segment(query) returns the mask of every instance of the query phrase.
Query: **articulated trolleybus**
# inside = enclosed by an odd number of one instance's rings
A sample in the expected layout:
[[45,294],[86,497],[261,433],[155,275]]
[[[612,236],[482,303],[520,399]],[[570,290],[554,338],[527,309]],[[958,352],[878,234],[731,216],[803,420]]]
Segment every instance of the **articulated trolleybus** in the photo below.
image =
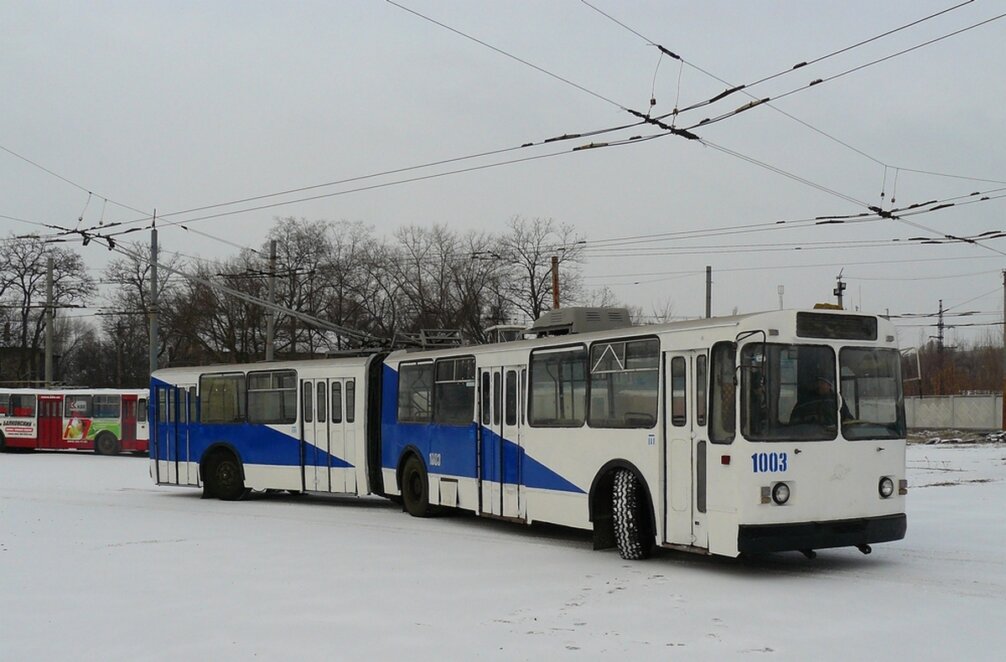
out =
[[[592,530],[596,549],[615,546],[624,558],[644,558],[654,546],[728,556],[794,550],[813,556],[815,549],[854,546],[869,554],[871,544],[905,537],[905,423],[899,359],[893,326],[885,318],[837,311],[780,311],[642,327],[604,323],[607,310],[571,309],[549,313],[554,318],[536,330],[563,333],[499,344],[370,355],[365,357],[158,370],[151,379],[155,414],[150,471],[158,484],[202,487],[208,496],[239,500],[250,490],[276,489],[310,493],[375,494],[399,500],[412,516],[451,508],[525,523],[544,522]],[[602,326],[584,332],[579,321]]]
[[143,453],[148,452],[147,389],[9,389],[0,391],[0,450],[17,448],[28,449],[63,449],[92,450],[99,454],[116,454],[121,451]]

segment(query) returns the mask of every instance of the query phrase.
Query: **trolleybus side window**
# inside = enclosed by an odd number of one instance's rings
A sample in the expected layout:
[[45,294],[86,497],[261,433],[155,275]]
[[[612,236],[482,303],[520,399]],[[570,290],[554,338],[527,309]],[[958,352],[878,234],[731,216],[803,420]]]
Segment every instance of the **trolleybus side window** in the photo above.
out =
[[713,443],[731,443],[735,435],[736,411],[736,350],[734,344],[729,342],[722,342],[713,346],[711,356],[710,439]]
[[302,385],[302,397],[303,417],[302,419],[304,423],[309,423],[313,422],[313,390],[311,382],[304,382]]
[[686,363],[685,358],[680,356],[672,358],[671,365],[671,382],[670,386],[671,394],[671,417],[672,425],[679,427],[686,425],[687,421],[686,372]]
[[317,395],[317,406],[316,411],[317,417],[317,421],[322,423],[327,422],[328,417],[327,412],[327,388],[325,382],[318,382],[316,391]]
[[521,393],[524,400],[520,404],[520,413],[521,425],[526,424],[526,408],[525,404],[527,396],[527,369],[523,368],[521,371]]
[[[198,413],[197,406],[197,390],[195,386],[190,386],[188,390],[189,398],[189,416],[188,420],[193,423],[198,420],[197,413]],[[145,406],[145,400],[140,402]]]
[[0,393],[0,416],[6,416],[8,415],[10,400],[10,393]]
[[432,361],[423,363],[400,364],[399,368],[398,413],[398,422],[404,422],[427,423],[431,421],[432,409],[432,398],[434,365]]
[[355,379],[348,379],[345,386],[346,406],[345,418],[347,423],[353,423],[355,420]]
[[162,388],[157,388],[157,402],[156,421],[159,423],[163,423],[167,422],[167,396],[168,388]]
[[147,413],[148,401],[144,398],[139,398],[137,405],[137,421],[141,423],[147,422]]
[[36,410],[36,396],[32,394],[12,394],[10,400],[10,415],[18,417],[34,417]]
[[482,373],[481,378],[480,399],[481,397],[481,423],[484,425],[490,425],[491,409],[491,404],[490,373],[487,371]]
[[505,403],[505,419],[504,421],[507,426],[513,426],[517,424],[517,371],[511,370],[506,372],[505,389],[506,387]]
[[90,418],[92,415],[92,396],[88,395],[68,393],[64,399],[64,412],[63,414],[65,418],[79,417]]
[[343,415],[342,408],[342,382],[334,381],[331,386],[331,394],[332,398],[331,407],[332,417],[331,415],[332,423],[341,423]]
[[705,354],[701,354],[696,357],[695,366],[695,381],[696,425],[701,426],[706,426],[707,386],[707,378],[706,374],[707,358]]
[[530,376],[529,425],[539,427],[582,427],[586,418],[587,392],[587,352],[584,346],[570,348],[552,349],[532,352],[530,362]]
[[247,379],[248,418],[249,422],[269,424],[289,424],[296,421],[297,408],[297,373],[293,370],[276,370],[248,372]]
[[201,422],[206,423],[228,423],[243,422],[245,418],[246,395],[245,390],[245,375],[241,373],[211,373],[201,375],[199,390],[202,402],[201,411]]
[[494,372],[493,377],[493,425],[497,425],[500,423],[502,400],[502,389],[501,376],[499,372]]
[[475,361],[473,357],[438,359],[435,370],[434,407],[434,422],[451,425],[471,425],[474,411],[475,391]]
[[900,367],[900,353],[895,349],[861,348],[849,348],[840,349],[841,399],[840,415],[844,437],[849,440],[868,439],[897,439],[905,436],[905,418]]
[[658,403],[659,373],[659,341],[654,337],[640,340],[593,343],[590,353],[590,406],[587,423],[594,428],[649,428],[655,426]]
[[121,396],[117,394],[98,394],[93,397],[93,418],[119,418],[121,410]]

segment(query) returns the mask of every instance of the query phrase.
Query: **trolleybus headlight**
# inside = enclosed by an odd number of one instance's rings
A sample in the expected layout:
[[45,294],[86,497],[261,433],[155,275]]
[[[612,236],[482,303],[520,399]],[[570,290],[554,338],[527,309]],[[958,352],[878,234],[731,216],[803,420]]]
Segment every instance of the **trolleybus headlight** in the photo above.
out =
[[771,495],[774,502],[778,505],[784,505],[788,500],[790,496],[790,489],[786,483],[780,482],[773,486]]
[[885,499],[890,497],[894,491],[894,481],[889,477],[886,476],[881,478],[878,487],[880,496]]

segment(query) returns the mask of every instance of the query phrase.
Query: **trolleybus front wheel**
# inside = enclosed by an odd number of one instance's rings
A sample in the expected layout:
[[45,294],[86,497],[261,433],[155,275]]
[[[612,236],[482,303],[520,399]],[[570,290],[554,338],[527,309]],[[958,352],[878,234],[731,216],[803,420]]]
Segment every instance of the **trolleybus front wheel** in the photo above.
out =
[[615,474],[613,487],[612,506],[613,523],[617,549],[622,559],[635,560],[648,558],[652,547],[652,542],[647,531],[645,501],[640,483],[634,474],[626,469],[618,469]]

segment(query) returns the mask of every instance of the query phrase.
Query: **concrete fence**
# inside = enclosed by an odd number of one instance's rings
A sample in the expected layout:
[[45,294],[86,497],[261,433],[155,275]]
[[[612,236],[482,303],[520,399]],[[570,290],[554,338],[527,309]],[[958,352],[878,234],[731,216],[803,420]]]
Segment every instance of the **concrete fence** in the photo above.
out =
[[1003,429],[1002,420],[1002,395],[957,395],[953,396],[924,396],[906,397],[905,402],[907,425],[909,429],[946,428],[981,430],[992,430]]

